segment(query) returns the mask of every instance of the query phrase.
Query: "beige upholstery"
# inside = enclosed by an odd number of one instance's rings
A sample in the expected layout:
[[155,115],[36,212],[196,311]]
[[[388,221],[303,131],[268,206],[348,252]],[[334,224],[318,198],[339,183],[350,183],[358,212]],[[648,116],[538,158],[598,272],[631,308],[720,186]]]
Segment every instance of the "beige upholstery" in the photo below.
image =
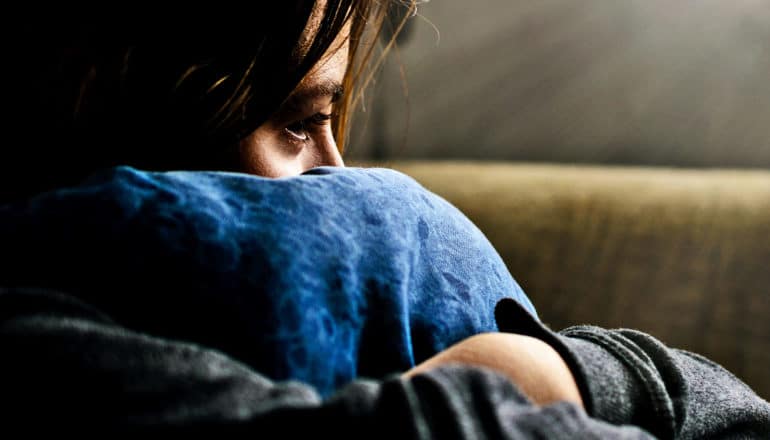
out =
[[669,345],[695,351],[721,363],[753,387],[763,398],[770,398],[770,171],[699,171],[670,169],[551,166],[525,164],[481,163],[400,162],[387,165],[407,173],[457,206],[479,226],[503,257],[511,271],[538,308],[542,320],[557,329],[574,324],[588,323],[608,327],[630,327],[651,333]]

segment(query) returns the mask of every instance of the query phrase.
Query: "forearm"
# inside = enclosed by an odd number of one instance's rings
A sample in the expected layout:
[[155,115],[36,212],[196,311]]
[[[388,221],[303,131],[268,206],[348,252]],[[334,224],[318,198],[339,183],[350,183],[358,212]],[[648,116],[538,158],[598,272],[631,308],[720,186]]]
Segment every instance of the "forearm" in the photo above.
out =
[[5,352],[0,377],[1,401],[8,426],[15,425],[29,431],[92,433],[176,434],[208,434],[236,438],[279,432],[290,439],[312,432],[314,436],[340,438],[438,438],[455,439],[478,438],[645,438],[641,431],[628,427],[617,427],[592,419],[574,405],[565,403],[537,408],[506,378],[487,369],[442,366],[405,378],[392,377],[381,381],[357,380],[325,400],[309,385],[293,382],[274,382],[218,352],[192,344],[156,338],[126,329],[63,296],[8,294],[0,290],[0,344]]
[[500,333],[488,333],[469,338],[427,360],[405,374],[408,377],[446,364],[458,364],[488,368],[506,376],[514,383],[536,404],[545,405],[561,401],[571,402],[582,407],[583,403],[574,378],[567,365],[558,353],[549,345],[540,340],[525,335]]
[[561,333],[568,347],[578,359],[586,377],[586,382],[593,405],[593,416],[619,424],[630,423],[644,428],[663,438],[770,438],[770,404],[759,397],[746,385],[727,370],[701,356],[667,347],[655,338],[634,330],[609,330],[586,326],[568,328]]
[[655,338],[635,330],[609,330],[587,326],[573,327],[557,334],[544,327],[513,301],[501,301],[496,308],[496,319],[502,331],[532,335],[554,347],[568,365],[576,380],[587,411],[590,415],[615,424],[630,424],[641,427],[662,438],[770,438],[770,405],[724,368],[700,356],[667,347]]

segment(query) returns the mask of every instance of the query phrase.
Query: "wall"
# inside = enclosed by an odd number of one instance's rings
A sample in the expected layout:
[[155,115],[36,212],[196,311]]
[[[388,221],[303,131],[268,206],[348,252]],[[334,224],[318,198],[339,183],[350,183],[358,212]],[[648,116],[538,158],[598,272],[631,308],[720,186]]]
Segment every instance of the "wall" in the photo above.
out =
[[[599,0],[479,1],[437,0],[420,5],[420,15],[410,21],[411,31],[399,53],[394,52],[374,91],[375,100],[353,138],[349,157],[368,159],[413,158],[455,158],[693,166],[770,167],[770,2],[761,0]],[[399,76],[400,68],[405,69],[408,99]]]

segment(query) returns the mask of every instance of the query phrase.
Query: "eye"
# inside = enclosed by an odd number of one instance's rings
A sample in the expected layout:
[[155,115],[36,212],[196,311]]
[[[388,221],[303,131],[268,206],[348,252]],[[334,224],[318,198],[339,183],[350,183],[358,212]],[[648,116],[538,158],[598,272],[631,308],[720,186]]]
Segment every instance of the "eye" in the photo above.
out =
[[287,133],[295,139],[301,141],[305,141],[309,140],[309,135],[306,128],[305,120],[300,120],[302,121],[297,121],[288,126],[284,129]]
[[331,113],[320,113],[320,112],[313,115],[310,119],[309,117],[309,122],[311,122],[316,125],[324,125],[333,118]]
[[285,127],[284,130],[295,140],[304,142],[310,140],[310,136],[313,126],[319,126],[326,125],[332,118],[332,113],[321,113],[319,112],[308,118],[296,121]]

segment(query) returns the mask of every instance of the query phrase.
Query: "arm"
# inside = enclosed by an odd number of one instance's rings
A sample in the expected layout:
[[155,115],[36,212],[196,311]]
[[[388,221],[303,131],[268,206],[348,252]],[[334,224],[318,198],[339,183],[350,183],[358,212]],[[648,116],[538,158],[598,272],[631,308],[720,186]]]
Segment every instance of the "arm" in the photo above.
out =
[[630,424],[641,427],[662,438],[770,438],[770,404],[761,398],[735,376],[720,366],[701,356],[668,347],[649,335],[633,330],[608,330],[590,326],[573,327],[556,334],[535,320],[514,301],[501,301],[496,310],[496,317],[501,330],[530,335],[546,342],[558,352],[572,371],[587,411],[591,416],[616,424]]
[[406,379],[394,377],[384,381],[361,380],[352,383],[324,402],[313,389],[300,383],[275,383],[222,354],[193,344],[159,339],[123,328],[94,310],[66,296],[48,292],[0,291],[0,346],[4,352],[0,378],[5,421],[31,429],[85,432],[126,431],[179,434],[204,432],[233,437],[280,431],[282,437],[296,437],[309,431],[320,437],[351,438],[582,438],[646,438],[644,433],[634,428],[618,428],[590,418],[574,405],[564,403],[536,409],[507,378],[484,369],[453,367],[435,368]]
[[667,347],[655,338],[632,329],[609,330],[588,326],[568,328],[561,332],[565,345],[580,363],[596,417],[616,423],[631,423],[645,428],[663,438],[770,438],[770,404],[759,397],[746,385],[723,367],[699,355]]
[[405,378],[444,365],[456,363],[466,365],[488,368],[506,376],[511,380],[536,404],[545,405],[561,401],[570,402],[582,408],[583,404],[576,382],[569,368],[560,355],[549,345],[539,339],[518,334],[500,333],[485,333],[468,338],[422,363],[406,373]]

